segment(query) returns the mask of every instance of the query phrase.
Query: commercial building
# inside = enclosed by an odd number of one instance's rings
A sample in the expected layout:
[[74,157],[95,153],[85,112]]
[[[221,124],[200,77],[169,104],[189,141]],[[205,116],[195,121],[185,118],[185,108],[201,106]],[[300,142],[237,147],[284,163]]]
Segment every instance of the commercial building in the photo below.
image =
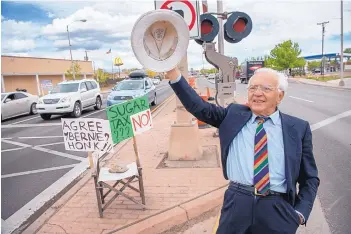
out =
[[[66,80],[65,73],[70,69],[72,64],[70,60],[46,58],[27,57],[7,56],[1,56],[1,92],[8,92],[15,91],[16,88],[25,89],[30,93],[36,95],[43,95],[47,94],[49,87],[55,86],[58,83]],[[80,67],[80,72],[81,76],[76,76],[76,79],[89,78],[93,78],[93,67],[91,61],[76,61]]]
[[[306,60],[318,60],[318,61],[322,60],[322,57],[326,59],[325,61],[324,68],[325,69],[324,73],[329,72],[335,72],[339,71],[341,66],[340,67],[341,61],[340,63],[341,57],[340,53],[328,53],[326,54],[321,54],[306,56],[302,57]],[[343,55],[344,59],[343,64],[344,62],[344,71],[347,72],[351,71],[351,67],[350,63],[351,55],[350,53],[344,53]],[[307,64],[306,62],[305,70],[307,70]],[[332,63],[330,62],[335,61]]]

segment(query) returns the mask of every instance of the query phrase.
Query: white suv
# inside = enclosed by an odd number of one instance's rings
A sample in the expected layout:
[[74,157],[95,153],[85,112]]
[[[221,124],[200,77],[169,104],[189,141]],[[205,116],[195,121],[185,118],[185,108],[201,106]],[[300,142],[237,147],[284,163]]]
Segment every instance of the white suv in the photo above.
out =
[[80,117],[83,110],[88,108],[93,107],[97,110],[101,109],[102,101],[99,84],[95,80],[91,79],[82,79],[84,80],[66,81],[57,84],[48,95],[46,95],[40,98],[36,106],[37,107],[37,111],[44,120],[49,120],[51,117],[51,115],[57,115],[69,113],[74,117]]

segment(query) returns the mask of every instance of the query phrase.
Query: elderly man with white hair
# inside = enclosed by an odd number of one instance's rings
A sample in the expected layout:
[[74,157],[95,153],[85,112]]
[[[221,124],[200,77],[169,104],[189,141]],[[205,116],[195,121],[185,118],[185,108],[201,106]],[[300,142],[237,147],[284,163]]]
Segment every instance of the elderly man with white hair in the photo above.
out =
[[248,88],[248,105],[232,104],[225,108],[203,101],[180,74],[179,70],[175,68],[166,73],[172,88],[186,109],[198,119],[219,129],[223,175],[230,182],[225,194],[217,234],[254,234],[295,233],[299,225],[306,224],[313,206],[319,184],[318,172],[313,153],[312,135],[309,123],[301,119],[282,113],[278,107],[282,100],[288,87],[288,81],[284,75],[272,69],[262,68],[256,71],[249,81]]

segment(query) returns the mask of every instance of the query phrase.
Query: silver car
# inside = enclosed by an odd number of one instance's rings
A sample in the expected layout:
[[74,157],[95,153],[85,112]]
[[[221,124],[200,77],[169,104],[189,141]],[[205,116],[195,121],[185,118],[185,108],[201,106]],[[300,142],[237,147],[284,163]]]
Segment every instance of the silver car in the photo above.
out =
[[10,92],[6,93],[2,93],[1,96],[1,120],[3,120],[9,118],[27,114],[37,114],[36,104],[37,104],[39,99],[38,96],[34,95],[24,92]]
[[109,106],[123,102],[127,100],[146,95],[148,96],[150,106],[151,105],[157,105],[157,98],[156,89],[153,83],[150,78],[138,78],[136,79],[130,78],[120,82],[113,88],[111,93],[108,95],[107,100],[107,106]]

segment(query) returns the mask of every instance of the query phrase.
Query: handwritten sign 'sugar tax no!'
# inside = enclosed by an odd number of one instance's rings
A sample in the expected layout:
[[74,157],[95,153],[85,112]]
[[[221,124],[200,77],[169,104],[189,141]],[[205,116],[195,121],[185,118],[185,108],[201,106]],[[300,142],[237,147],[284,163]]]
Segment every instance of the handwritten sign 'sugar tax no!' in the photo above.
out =
[[109,152],[112,148],[112,139],[109,127],[108,121],[103,119],[87,118],[71,119],[67,119],[61,118],[64,139],[65,145],[65,150],[80,151],[85,151],[94,152],[98,151],[103,152]]
[[151,112],[149,108],[148,96],[144,96],[139,98],[134,99],[118,104],[112,106],[107,109],[107,115],[110,125],[113,143],[118,143],[124,140],[146,131],[152,128],[152,121]]

